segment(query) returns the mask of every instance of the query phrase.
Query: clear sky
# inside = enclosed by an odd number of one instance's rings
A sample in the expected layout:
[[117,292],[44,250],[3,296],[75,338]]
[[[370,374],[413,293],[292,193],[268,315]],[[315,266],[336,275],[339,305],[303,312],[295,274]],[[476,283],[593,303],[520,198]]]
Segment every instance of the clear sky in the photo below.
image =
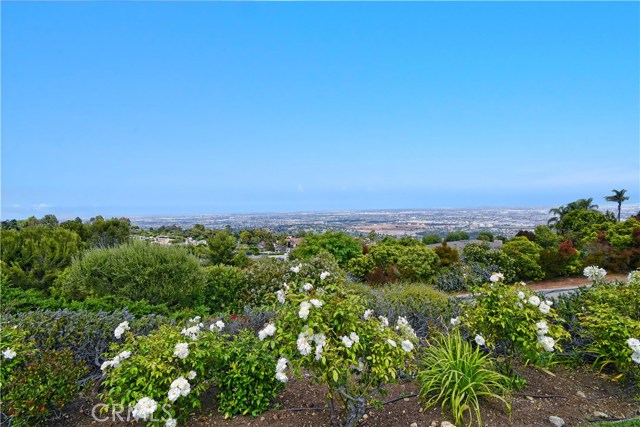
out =
[[639,2],[435,3],[235,3],[193,2],[129,3],[2,3],[2,219],[54,213],[60,217],[235,212],[497,206],[555,206],[589,196],[600,204],[613,188],[626,188],[633,204],[640,200],[640,6]]

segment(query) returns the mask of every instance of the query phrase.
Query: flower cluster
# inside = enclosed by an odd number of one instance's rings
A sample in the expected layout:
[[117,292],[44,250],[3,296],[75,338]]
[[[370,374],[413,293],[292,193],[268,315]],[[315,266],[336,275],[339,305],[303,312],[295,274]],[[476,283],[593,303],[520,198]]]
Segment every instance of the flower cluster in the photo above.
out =
[[365,320],[369,320],[374,314],[374,311],[371,309],[366,309],[363,316]]
[[122,361],[127,359],[132,355],[131,351],[124,351],[116,355],[112,360],[108,360],[104,362],[103,362],[100,369],[104,371],[108,368],[112,367],[115,368],[119,367]]
[[555,340],[551,337],[546,335],[549,331],[548,325],[547,325],[546,321],[542,320],[536,324],[538,339],[538,343],[542,346],[545,351],[550,352],[554,351],[555,344]]
[[306,283],[302,286],[302,290],[306,292],[308,292],[312,290],[313,289],[313,285],[310,283]]
[[147,397],[142,397],[136,404],[132,412],[132,416],[136,419],[148,420],[156,410],[158,406],[156,401],[152,399]]
[[493,273],[490,277],[490,281],[496,283],[494,282],[498,282],[504,279],[504,275],[501,273]]
[[414,330],[405,317],[399,316],[396,323],[396,330],[398,330],[402,333],[406,335],[411,337],[416,338],[416,335]]
[[2,352],[3,357],[7,359],[13,359],[17,354],[13,349],[9,348],[8,348]]
[[182,376],[172,382],[170,389],[168,393],[168,401],[174,402],[181,396],[186,396],[191,392],[191,387],[187,379]]
[[607,272],[603,268],[599,268],[598,266],[593,265],[585,268],[583,271],[584,276],[593,281],[596,281],[601,280],[606,276]]
[[259,331],[258,336],[260,341],[262,341],[268,336],[272,336],[276,333],[276,328],[274,324],[273,323],[269,323],[265,325],[263,329]]
[[179,358],[184,360],[189,354],[188,343],[177,343],[175,347],[174,352],[173,354]]
[[[528,298],[527,302],[532,305],[538,307],[541,313],[545,315],[549,313],[553,302],[549,300],[542,301],[537,295],[532,295]],[[526,296],[521,290],[518,294],[518,297],[524,302]],[[521,307],[521,305],[518,306]]]
[[190,338],[191,340],[195,341],[199,338],[200,330],[202,326],[202,323],[199,323],[190,327],[182,329],[181,334],[186,336]]
[[211,332],[220,332],[224,328],[225,324],[222,320],[219,320],[212,324],[211,324],[209,328]]
[[635,363],[640,364],[640,340],[635,338],[630,338],[626,341],[629,347],[633,352],[631,358]]
[[302,301],[300,304],[299,317],[304,320],[307,320],[309,313],[311,307],[321,308],[323,304],[323,302],[317,299],[312,299],[309,301]]
[[278,300],[280,304],[285,304],[285,291],[282,289],[281,289],[276,292],[277,301]]
[[300,263],[299,265],[290,268],[290,271],[297,274],[298,273],[299,273],[301,267]]
[[324,271],[326,272],[321,273],[320,276],[320,280],[324,280],[328,277],[330,276],[330,272]]
[[456,326],[461,324],[461,322],[459,318],[457,317],[453,317],[455,318],[451,318],[450,321],[451,325],[455,327]]
[[360,339],[356,332],[351,332],[349,336],[342,336],[341,339],[346,348],[350,348],[352,347],[354,343],[359,343]]
[[114,335],[116,339],[120,339],[124,332],[130,330],[130,327],[128,321],[124,321],[118,325],[114,331]]
[[288,361],[285,357],[280,357],[277,363],[276,368],[276,380],[281,381],[279,382],[286,383],[288,380],[288,378],[284,371],[286,370]]

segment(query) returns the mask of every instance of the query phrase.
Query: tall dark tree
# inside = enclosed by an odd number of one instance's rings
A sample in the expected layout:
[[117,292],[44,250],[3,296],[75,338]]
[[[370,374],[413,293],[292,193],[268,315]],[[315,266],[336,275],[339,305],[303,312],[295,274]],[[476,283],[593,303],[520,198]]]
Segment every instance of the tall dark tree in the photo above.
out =
[[617,218],[618,222],[620,222],[621,216],[621,206],[624,201],[629,200],[629,197],[624,195],[627,191],[626,189],[618,190],[612,189],[614,190],[610,190],[615,194],[610,196],[606,196],[605,199],[606,201],[615,202],[618,204],[618,213]]

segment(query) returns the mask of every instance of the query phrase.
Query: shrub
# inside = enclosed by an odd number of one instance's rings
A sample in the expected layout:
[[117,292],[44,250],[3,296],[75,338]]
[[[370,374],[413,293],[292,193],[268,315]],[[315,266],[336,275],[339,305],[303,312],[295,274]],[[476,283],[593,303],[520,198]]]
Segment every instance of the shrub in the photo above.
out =
[[442,238],[440,234],[425,234],[422,239],[422,243],[426,245],[433,244],[437,244],[442,242]]
[[545,277],[539,263],[542,250],[540,246],[524,237],[516,237],[503,245],[502,250],[510,257],[513,262],[513,266],[515,270],[515,280],[529,281],[539,280]]
[[454,312],[454,302],[449,300],[447,296],[437,291],[429,285],[408,283],[400,283],[374,288],[365,284],[350,284],[351,288],[363,297],[367,305],[379,315],[387,317],[392,323],[401,317],[405,317],[414,328],[418,337],[426,337],[434,329],[440,329],[443,323],[443,319],[449,320]]
[[60,278],[56,282],[56,294],[71,300],[81,300],[90,296],[99,297],[109,295],[117,295],[134,301],[144,299],[151,304],[166,304],[170,307],[190,307],[201,304],[205,282],[204,272],[198,260],[181,248],[139,243],[133,243],[114,248],[89,250],[81,259],[76,259]]
[[72,259],[81,249],[81,241],[79,236],[74,232],[58,227],[53,228],[41,227],[30,227],[19,231],[15,230],[4,231],[0,234],[1,258],[0,266],[2,270],[3,284],[27,289],[32,288],[43,290],[48,290],[60,273],[71,263]]
[[241,311],[246,300],[248,289],[248,281],[246,271],[232,266],[218,265],[206,268],[206,287],[204,293],[205,304],[215,313],[225,312],[232,313],[236,313]]
[[483,426],[480,410],[480,398],[494,398],[502,401],[510,412],[512,406],[502,397],[508,391],[506,385],[509,381],[508,377],[496,371],[494,362],[488,354],[481,353],[479,347],[473,348],[456,330],[438,338],[429,346],[425,350],[421,362],[421,367],[418,373],[418,379],[420,386],[420,396],[424,401],[427,409],[441,401],[443,412],[447,409],[451,411],[455,424],[459,426],[464,424],[465,412],[469,415],[469,425],[476,419],[479,426]]
[[397,261],[399,271],[403,279],[407,281],[418,281],[427,282],[432,280],[439,259],[434,250],[423,246],[416,246],[407,250],[403,250]]
[[464,231],[453,231],[455,232],[451,232],[447,233],[444,239],[445,242],[459,241],[462,240],[470,240],[470,234]]
[[36,311],[3,317],[3,330],[12,330],[14,326],[28,335],[36,347],[42,351],[68,349],[72,351],[76,360],[85,362],[89,369],[88,374],[92,377],[99,377],[99,367],[103,360],[103,355],[115,340],[113,332],[117,325],[124,321],[128,321],[135,332],[139,334],[147,334],[169,320],[163,317],[154,315],[145,316],[137,320],[128,311],[120,311],[111,313],[62,310],[54,311],[41,311]]
[[253,332],[245,330],[234,337],[232,341],[226,343],[224,351],[220,352],[219,357],[215,362],[216,370],[214,374],[219,391],[218,400],[219,411],[227,417],[238,414],[255,416],[267,410],[270,406],[271,402],[277,395],[278,391],[284,388],[283,383],[277,380],[275,376],[277,359],[273,352],[267,351]]
[[[330,254],[325,252],[312,257],[307,262],[297,261],[287,262],[266,258],[257,260],[248,270],[248,286],[249,290],[245,304],[251,306],[257,306],[264,305],[268,295],[271,296],[279,289],[283,282],[287,282],[294,279],[299,280],[307,279],[314,280],[324,271],[331,273],[326,280],[333,282],[342,279],[344,274],[336,262],[335,258]],[[292,271],[297,269],[298,273]]]
[[35,351],[29,355],[20,355],[22,362],[13,367],[2,387],[2,395],[3,411],[11,417],[11,425],[18,426],[32,426],[42,424],[55,411],[60,409],[67,403],[76,398],[81,389],[78,382],[88,372],[84,362],[78,363],[74,360],[74,354],[69,350],[46,350],[42,352]]
[[496,266],[488,266],[475,262],[464,263],[458,262],[445,269],[441,270],[437,275],[435,281],[436,288],[443,291],[448,292],[464,291],[475,285],[479,285],[485,282],[492,273],[500,269]]
[[480,282],[474,279],[473,283],[483,283],[488,279],[492,272],[499,271],[504,275],[504,281],[511,284],[515,279],[515,272],[513,260],[504,252],[500,249],[491,249],[488,244],[484,243],[472,243],[465,246],[462,252],[462,259],[465,264],[471,264],[475,263],[483,266],[490,271],[482,277]]
[[593,361],[595,367],[602,369],[608,366],[640,380],[640,367],[631,358],[633,352],[627,342],[630,338],[640,338],[640,282],[637,278],[626,283],[616,282],[612,283],[600,282],[596,283],[590,288],[584,288],[577,292],[559,299],[558,309],[572,335],[572,343],[577,351]]
[[348,265],[348,271],[358,279],[364,279],[370,283],[387,283],[402,279],[410,281],[427,281],[432,279],[438,260],[436,253],[431,249],[425,247],[413,239],[403,241],[399,240],[387,239],[370,247],[367,253],[351,260]]
[[[527,361],[543,364],[548,362],[552,359],[554,350],[561,350],[560,342],[568,338],[568,333],[556,322],[558,315],[552,307],[553,302],[543,300],[524,285],[512,286],[496,281],[471,289],[476,300],[468,303],[463,307],[463,315],[459,318],[472,335],[478,334],[482,336],[488,346],[496,348],[499,352],[514,356],[518,356]],[[494,276],[494,280],[499,278]]]
[[287,363],[297,370],[305,369],[312,375],[314,380],[326,384],[333,398],[337,398],[345,410],[344,426],[353,427],[365,412],[368,400],[373,398],[386,384],[395,380],[400,372],[410,369],[409,361],[416,341],[415,334],[406,319],[399,319],[395,328],[388,327],[388,319],[376,317],[373,311],[366,311],[362,298],[337,283],[326,283],[317,279],[307,283],[303,282],[290,283],[278,292],[276,305],[277,315],[271,326],[267,325],[259,334],[271,348],[277,349],[285,359],[279,360],[277,376],[280,381],[287,381],[286,368]]
[[453,264],[454,264],[460,260],[458,251],[456,248],[450,247],[445,244],[433,248],[438,256],[439,260],[439,267],[444,268],[448,267]]
[[363,254],[362,244],[356,239],[343,232],[335,231],[331,231],[322,234],[312,235],[307,235],[304,239],[290,254],[290,259],[294,260],[298,259],[303,260],[309,260],[313,257],[318,255],[322,252],[328,252],[335,258],[341,267],[346,267],[349,260]]
[[220,353],[224,341],[219,333],[206,329],[200,331],[199,319],[195,318],[189,326],[189,330],[174,326],[164,325],[148,336],[137,336],[131,332],[124,332],[124,341],[121,345],[115,344],[111,347],[112,359],[103,363],[104,378],[102,400],[111,407],[119,405],[125,408],[135,408],[150,399],[155,403],[146,414],[133,412],[134,417],[148,420],[147,425],[164,425],[169,419],[186,420],[191,411],[201,405],[199,396],[206,390],[215,361]]

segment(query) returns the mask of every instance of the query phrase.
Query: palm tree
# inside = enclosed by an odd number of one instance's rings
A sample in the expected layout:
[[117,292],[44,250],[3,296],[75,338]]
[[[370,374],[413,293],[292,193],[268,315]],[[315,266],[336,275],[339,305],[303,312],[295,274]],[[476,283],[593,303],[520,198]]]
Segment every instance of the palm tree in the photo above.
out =
[[629,200],[629,196],[625,196],[625,194],[627,190],[626,189],[618,190],[612,189],[614,190],[610,190],[615,194],[611,196],[606,196],[605,199],[606,201],[615,202],[618,204],[618,217],[617,215],[618,222],[620,222],[621,216],[621,206],[624,201]]

